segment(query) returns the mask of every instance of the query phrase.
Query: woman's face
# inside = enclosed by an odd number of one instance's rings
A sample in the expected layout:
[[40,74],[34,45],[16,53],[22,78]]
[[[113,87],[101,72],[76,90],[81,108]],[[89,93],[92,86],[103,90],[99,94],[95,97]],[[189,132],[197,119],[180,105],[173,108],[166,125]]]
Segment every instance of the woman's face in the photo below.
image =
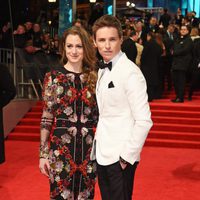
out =
[[71,64],[82,64],[83,58],[83,53],[84,55],[83,49],[82,42],[79,36],[78,35],[74,35],[70,34],[66,37],[65,48],[66,52],[66,56],[68,60]]

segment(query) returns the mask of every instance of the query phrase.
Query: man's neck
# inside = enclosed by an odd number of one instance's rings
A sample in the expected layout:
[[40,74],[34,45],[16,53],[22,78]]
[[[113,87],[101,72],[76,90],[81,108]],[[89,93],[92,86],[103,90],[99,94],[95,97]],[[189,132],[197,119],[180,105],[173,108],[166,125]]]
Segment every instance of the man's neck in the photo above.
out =
[[111,59],[112,60],[106,61],[104,59],[104,63],[107,63],[112,62],[113,66],[115,65],[122,54],[123,54],[121,50]]

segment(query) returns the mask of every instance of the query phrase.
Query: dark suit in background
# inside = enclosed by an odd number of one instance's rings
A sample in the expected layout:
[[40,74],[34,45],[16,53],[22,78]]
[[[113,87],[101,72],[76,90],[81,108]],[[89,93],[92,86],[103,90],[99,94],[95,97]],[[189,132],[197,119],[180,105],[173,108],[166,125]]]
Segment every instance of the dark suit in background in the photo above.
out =
[[165,77],[167,81],[167,89],[171,91],[172,85],[171,71],[172,61],[173,57],[171,52],[172,52],[173,47],[174,43],[175,36],[174,34],[169,32],[170,31],[166,31],[163,35],[163,42],[165,46],[165,48],[166,54],[163,60],[163,69],[160,70],[162,70],[161,77],[162,91],[164,91],[165,87]]
[[3,107],[7,105],[10,101],[11,100],[15,97],[16,93],[16,91],[12,77],[9,72],[6,66],[0,64],[0,164],[4,162],[5,160],[5,156],[4,139],[3,121]]
[[172,100],[172,102],[183,102],[184,100],[184,92],[186,81],[186,73],[192,63],[192,55],[193,43],[191,37],[188,35],[184,35],[186,36],[182,36],[175,41],[174,46],[173,55],[172,70],[172,74],[174,85],[176,95],[176,99]]
[[171,18],[171,17],[168,13],[168,9],[165,8],[163,11],[165,12],[160,16],[159,25],[161,25],[162,24],[164,28],[167,28],[170,22]]
[[192,60],[192,74],[190,87],[189,89],[188,100],[192,100],[192,96],[194,91],[196,88],[200,88],[200,66],[199,68],[200,62],[200,38],[195,38],[197,39],[194,39],[193,43]]
[[131,38],[127,38],[129,39],[124,40],[122,44],[122,50],[126,55],[132,62],[136,63],[137,52],[137,48],[135,43]]
[[155,40],[156,39],[152,39],[148,41],[147,41],[144,47],[141,57],[141,70],[146,80],[147,84],[148,101],[151,101],[157,97],[157,95],[156,95],[158,91],[160,82],[159,72],[160,60],[162,52],[162,48],[157,43]]

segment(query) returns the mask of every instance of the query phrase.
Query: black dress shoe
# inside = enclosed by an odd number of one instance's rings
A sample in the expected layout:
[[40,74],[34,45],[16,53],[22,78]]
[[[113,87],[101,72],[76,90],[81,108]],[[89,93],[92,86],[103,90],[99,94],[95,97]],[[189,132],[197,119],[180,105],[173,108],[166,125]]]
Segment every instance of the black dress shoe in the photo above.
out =
[[172,100],[171,101],[171,102],[176,103],[183,103],[185,101],[183,99],[177,98]]

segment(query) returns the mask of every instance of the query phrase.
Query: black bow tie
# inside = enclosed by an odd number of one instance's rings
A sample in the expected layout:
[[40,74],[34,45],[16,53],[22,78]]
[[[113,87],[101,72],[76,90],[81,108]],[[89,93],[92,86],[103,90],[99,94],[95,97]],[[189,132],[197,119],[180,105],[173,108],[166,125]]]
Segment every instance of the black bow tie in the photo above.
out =
[[101,69],[105,69],[107,67],[111,72],[112,68],[112,62],[106,63],[105,63],[101,61],[98,63],[99,68]]

